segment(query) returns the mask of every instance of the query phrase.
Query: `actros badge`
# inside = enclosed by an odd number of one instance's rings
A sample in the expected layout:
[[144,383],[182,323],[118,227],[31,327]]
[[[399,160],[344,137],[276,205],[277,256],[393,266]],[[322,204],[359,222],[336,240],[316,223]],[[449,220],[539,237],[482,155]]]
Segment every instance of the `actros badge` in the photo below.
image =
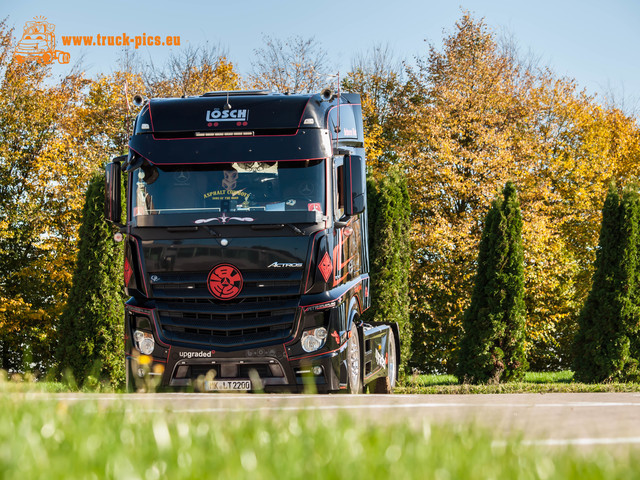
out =
[[243,285],[243,278],[241,273],[235,266],[228,264],[219,264],[210,271],[207,282],[208,288],[211,294],[216,298],[223,300],[229,300],[234,298],[241,292]]

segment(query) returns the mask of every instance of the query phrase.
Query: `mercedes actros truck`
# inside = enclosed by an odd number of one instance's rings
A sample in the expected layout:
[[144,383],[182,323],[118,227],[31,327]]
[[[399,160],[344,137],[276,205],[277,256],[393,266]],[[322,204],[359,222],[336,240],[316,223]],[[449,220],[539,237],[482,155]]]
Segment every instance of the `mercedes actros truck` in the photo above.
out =
[[[130,297],[125,306],[124,333],[127,386],[137,391],[150,384],[169,389],[173,387],[206,391],[303,391],[360,393],[364,390],[391,393],[396,381],[399,361],[399,340],[397,324],[364,323],[360,317],[370,304],[364,140],[360,96],[355,94],[336,94],[327,89],[318,94],[295,95],[256,91],[213,92],[190,98],[133,99],[141,108],[135,122],[127,155],[113,159],[106,167],[105,217],[119,228],[116,235],[125,241],[124,292]],[[122,184],[126,184],[126,217],[122,220]]]

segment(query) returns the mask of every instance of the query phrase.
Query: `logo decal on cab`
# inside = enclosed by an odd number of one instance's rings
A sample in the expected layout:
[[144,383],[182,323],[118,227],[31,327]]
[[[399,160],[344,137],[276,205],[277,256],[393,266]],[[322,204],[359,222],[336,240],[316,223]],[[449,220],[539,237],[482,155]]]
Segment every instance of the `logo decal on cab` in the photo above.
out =
[[241,273],[237,267],[229,264],[219,264],[212,269],[208,275],[207,284],[210,293],[216,298],[223,300],[230,300],[234,298],[241,292],[243,285],[243,278]]
[[248,121],[249,109],[237,109],[227,110],[215,109],[213,110],[208,110],[206,114],[206,121],[209,122],[238,122],[236,121],[244,122]]

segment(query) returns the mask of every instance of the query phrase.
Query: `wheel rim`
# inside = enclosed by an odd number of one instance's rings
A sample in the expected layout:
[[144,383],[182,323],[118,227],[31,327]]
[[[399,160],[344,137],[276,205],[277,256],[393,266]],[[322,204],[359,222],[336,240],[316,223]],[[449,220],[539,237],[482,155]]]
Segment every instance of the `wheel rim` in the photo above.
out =
[[350,388],[352,392],[357,392],[359,387],[360,359],[359,348],[359,344],[357,336],[357,330],[352,327],[349,342],[348,351],[349,363],[348,361],[349,369],[349,376]]
[[387,364],[389,383],[391,388],[395,387],[396,379],[396,348],[394,334],[390,329],[389,339],[388,354],[388,366]]

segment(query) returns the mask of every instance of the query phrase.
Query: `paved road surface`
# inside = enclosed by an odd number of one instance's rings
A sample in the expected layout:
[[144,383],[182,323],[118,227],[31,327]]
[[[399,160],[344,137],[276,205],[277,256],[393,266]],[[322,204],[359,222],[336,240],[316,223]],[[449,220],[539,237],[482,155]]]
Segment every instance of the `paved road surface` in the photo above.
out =
[[490,428],[498,433],[521,432],[526,442],[545,445],[627,445],[640,447],[640,393],[553,394],[447,395],[332,395],[328,396],[290,395],[214,394],[164,393],[123,395],[86,394],[26,395],[30,399],[50,399],[54,401],[75,402],[94,400],[107,403],[125,401],[153,411],[171,411],[192,413],[229,414],[258,411],[265,415],[285,414],[292,411],[321,410],[327,415],[348,412],[366,421],[391,422],[405,422],[421,426],[423,421],[436,422],[474,422]]

